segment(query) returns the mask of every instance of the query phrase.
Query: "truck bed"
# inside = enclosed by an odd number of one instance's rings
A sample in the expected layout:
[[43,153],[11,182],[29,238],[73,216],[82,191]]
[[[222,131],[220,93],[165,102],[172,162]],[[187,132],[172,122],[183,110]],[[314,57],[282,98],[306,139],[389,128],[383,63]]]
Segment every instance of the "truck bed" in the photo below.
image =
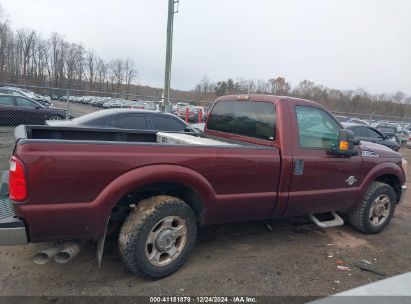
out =
[[[16,141],[20,139],[49,140],[85,141],[104,142],[110,142],[141,143],[164,144],[157,141],[157,131],[145,130],[132,130],[103,128],[67,127],[47,126],[21,125],[16,128],[14,133]],[[228,144],[226,145],[247,146],[252,146],[256,148],[261,147],[258,145],[230,139],[192,132],[185,132],[182,134],[198,137],[210,139],[210,142],[216,141]],[[160,133],[176,133],[163,131]],[[208,146],[213,146],[213,144],[208,144]],[[195,145],[194,140],[191,144]],[[186,143],[186,145],[190,145],[190,143]]]
[[[145,189],[154,185],[172,184],[191,189],[201,197],[207,209],[203,223],[217,223],[225,221],[240,221],[245,218],[253,220],[269,217],[274,208],[277,195],[277,187],[281,169],[280,152],[277,148],[246,144],[208,145],[157,143],[156,132],[150,131],[135,131],[112,129],[97,129],[71,128],[43,126],[19,126],[16,130],[15,135],[17,142],[13,155],[23,162],[26,168],[29,185],[29,199],[23,203],[15,205],[16,215],[28,221],[32,241],[41,241],[44,235],[49,239],[55,237],[85,238],[99,236],[104,232],[105,223],[115,205],[124,198],[128,197],[138,189]],[[51,215],[44,223],[44,214]],[[52,231],[48,230],[50,226],[55,227]]]

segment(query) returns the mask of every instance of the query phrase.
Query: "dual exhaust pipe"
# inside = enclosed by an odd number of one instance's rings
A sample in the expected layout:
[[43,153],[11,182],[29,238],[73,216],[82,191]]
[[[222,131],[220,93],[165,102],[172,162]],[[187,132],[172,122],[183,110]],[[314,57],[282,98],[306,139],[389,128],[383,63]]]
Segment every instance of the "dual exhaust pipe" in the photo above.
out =
[[35,264],[42,265],[46,264],[49,260],[54,259],[55,263],[64,264],[68,262],[78,255],[84,243],[76,241],[70,241],[72,242],[67,242],[47,248],[37,254],[33,257],[33,261]]

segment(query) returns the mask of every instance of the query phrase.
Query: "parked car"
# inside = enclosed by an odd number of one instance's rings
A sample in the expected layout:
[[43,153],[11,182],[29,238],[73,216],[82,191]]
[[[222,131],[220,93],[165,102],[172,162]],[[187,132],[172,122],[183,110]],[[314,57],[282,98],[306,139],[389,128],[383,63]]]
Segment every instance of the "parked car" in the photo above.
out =
[[33,92],[25,89],[12,87],[0,87],[0,93],[5,94],[17,95],[20,96],[28,98],[37,102],[47,107],[52,107],[52,106],[51,102],[44,97],[43,96],[37,95]]
[[351,130],[354,134],[356,138],[362,141],[372,142],[375,143],[380,144],[389,148],[395,151],[399,151],[400,146],[397,142],[386,136],[382,133],[373,127],[367,126],[351,123],[342,123],[345,128]]
[[387,129],[391,129],[391,132],[395,134],[397,134],[399,131],[398,126],[395,125],[388,122],[379,122],[375,124],[372,126],[378,129],[382,129],[383,128]]
[[57,108],[49,108],[33,100],[21,96],[6,94],[2,94],[0,97],[0,125],[13,126],[23,124],[37,124],[44,125],[46,120],[63,120],[66,116],[66,110]]
[[399,123],[395,122],[389,122],[389,123],[397,128],[398,132],[402,132],[404,130],[403,126]]
[[103,107],[103,104],[111,100],[113,98],[109,97],[95,97],[90,103],[90,105],[99,107]]
[[146,102],[142,101],[135,101],[129,100],[131,101],[126,101],[123,106],[125,108],[144,109],[145,109],[147,104]]
[[345,116],[339,115],[337,115],[335,116],[338,121],[341,122],[350,122],[350,118]]
[[125,100],[117,98],[114,98],[104,103],[103,106],[105,108],[120,108],[124,107],[124,106],[127,101],[128,100]]
[[350,122],[356,124],[358,124],[367,126],[370,124],[366,121],[361,119],[355,118],[351,118]]
[[[358,142],[350,130],[344,129],[328,110],[314,102],[295,98],[257,95],[222,96],[216,100],[210,113],[203,134],[190,134],[94,128],[70,128],[35,126],[20,126],[15,129],[16,142],[8,173],[1,180],[9,190],[9,197],[1,200],[7,211],[0,222],[0,245],[23,245],[29,242],[70,241],[63,249],[53,249],[57,261],[66,262],[76,254],[84,241],[98,241],[97,257],[101,262],[107,228],[122,226],[118,238],[119,252],[125,265],[130,272],[154,280],[167,276],[178,270],[188,259],[195,243],[198,225],[260,220],[302,215],[308,215],[317,226],[324,228],[344,225],[344,219],[337,214],[344,213],[351,226],[367,235],[381,232],[392,219],[396,206],[402,202],[407,188],[405,171],[408,165],[400,154],[377,144]],[[331,220],[318,217],[317,213],[329,213]]]
[[109,109],[93,112],[68,121],[46,121],[46,124],[50,126],[60,126],[64,127],[68,126],[83,127],[114,128],[140,130],[153,130],[162,131],[185,132],[196,132],[186,122],[172,114],[147,110],[131,109]]
[[176,115],[182,119],[186,120],[186,116],[188,113],[188,121],[193,122],[198,122],[198,113],[199,109],[195,106],[191,105],[183,105],[183,106],[178,107]]
[[205,132],[204,131],[205,125],[205,123],[195,123],[197,124],[193,124],[189,125],[192,126],[190,127],[201,133]]
[[[411,298],[411,290],[409,287],[411,280],[411,272],[408,272],[386,278],[341,292],[332,295],[325,298],[315,300],[306,304],[342,304],[346,303],[379,304],[385,304],[389,303],[392,304],[396,303],[398,304],[406,302],[401,300]],[[370,266],[366,261],[362,260],[356,266],[364,265],[362,267],[371,271],[373,271],[373,266]],[[377,272],[379,276],[383,277],[384,275]]]
[[401,144],[401,139],[399,138],[399,134],[398,130],[395,126],[389,125],[380,126],[382,125],[379,126],[375,128],[380,131],[387,139],[390,139],[398,143],[399,144]]

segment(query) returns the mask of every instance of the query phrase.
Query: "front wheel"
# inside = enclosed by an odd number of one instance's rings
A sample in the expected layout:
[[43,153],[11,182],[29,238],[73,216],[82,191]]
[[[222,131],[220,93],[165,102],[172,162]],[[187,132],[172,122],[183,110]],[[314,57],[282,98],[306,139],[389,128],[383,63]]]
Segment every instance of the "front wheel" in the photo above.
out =
[[58,115],[54,115],[50,116],[48,120],[63,120],[63,117]]
[[136,208],[128,217],[124,223],[119,236],[119,247],[121,255],[126,266],[130,271],[137,275],[152,279],[156,279],[164,277],[178,270],[187,260],[195,242],[197,231],[196,218],[191,208],[181,200],[177,198],[169,196],[162,195],[150,198],[139,203]]
[[391,186],[380,182],[373,182],[367,190],[360,204],[348,214],[350,224],[356,229],[364,233],[369,234],[377,233],[383,230],[389,223],[394,213],[396,201],[396,194]]

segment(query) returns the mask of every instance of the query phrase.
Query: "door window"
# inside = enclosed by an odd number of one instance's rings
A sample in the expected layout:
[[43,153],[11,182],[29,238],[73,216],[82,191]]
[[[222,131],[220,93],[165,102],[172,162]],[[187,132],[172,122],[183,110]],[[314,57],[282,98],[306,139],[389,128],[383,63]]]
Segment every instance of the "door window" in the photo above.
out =
[[366,127],[367,137],[377,139],[383,139],[383,138],[380,133],[379,133],[372,129],[368,128],[367,129]]
[[366,131],[365,129],[367,128],[361,127],[354,127],[351,129],[353,132],[355,137],[363,137],[361,138],[367,137]]
[[174,131],[183,132],[186,126],[178,120],[171,117],[162,116],[158,115],[152,115],[151,117],[153,125],[154,130],[169,131]]
[[13,106],[14,104],[14,97],[8,96],[0,96],[0,105],[6,105]]
[[129,116],[124,116],[116,118],[115,121],[115,125],[120,128],[125,129],[134,129],[145,130],[149,129],[147,121],[145,116],[137,115],[127,115]]
[[24,98],[16,97],[16,100],[17,106],[34,107],[37,105],[30,100]]
[[334,144],[337,144],[339,131],[341,128],[339,124],[326,112],[320,109],[316,108],[300,106],[296,106],[296,113],[299,132],[299,142],[301,148],[328,149]]

